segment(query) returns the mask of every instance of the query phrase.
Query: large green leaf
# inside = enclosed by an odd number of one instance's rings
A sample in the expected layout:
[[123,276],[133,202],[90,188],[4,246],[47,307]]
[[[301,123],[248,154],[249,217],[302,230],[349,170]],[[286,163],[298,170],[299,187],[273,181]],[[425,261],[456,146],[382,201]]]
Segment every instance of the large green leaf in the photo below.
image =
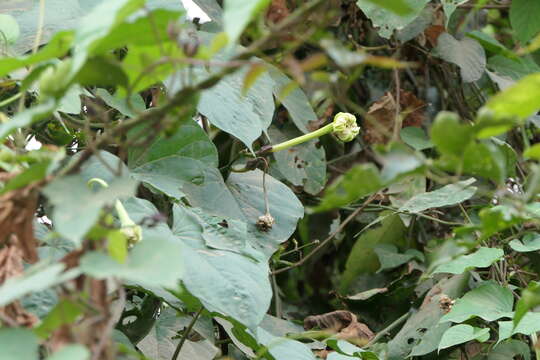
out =
[[388,244],[403,245],[405,241],[406,229],[400,218],[397,214],[382,213],[381,216],[384,216],[380,227],[366,231],[356,239],[355,243],[348,257],[343,274],[342,274],[340,287],[342,292],[346,292],[353,281],[361,274],[375,272],[380,266],[374,249],[377,244]]
[[[202,92],[198,107],[198,111],[207,118],[212,124],[236,137],[251,149],[252,144],[271,123],[274,111],[274,101],[273,96],[274,82],[268,73],[261,74],[245,95],[243,91],[244,78],[248,69],[244,69],[225,77],[215,86]],[[195,72],[202,78],[209,74],[207,70],[199,67]]]
[[0,360],[36,360],[40,359],[38,350],[39,350],[38,340],[35,334],[32,333],[31,330],[19,328],[6,328],[4,327],[0,329],[0,349],[2,349],[0,356]]
[[220,313],[232,317],[250,328],[255,328],[262,320],[269,306],[272,293],[267,274],[269,270],[266,262],[259,262],[233,252],[209,249],[205,245],[202,227],[194,217],[179,206],[175,206],[173,230],[174,236],[183,242],[182,258],[185,265],[185,274],[183,280],[187,289],[200,300],[209,311]]
[[[357,5],[372,22],[374,26],[378,28],[379,35],[385,38],[390,38],[395,30],[400,30],[412,22],[420,13],[429,0],[416,0],[394,1],[390,2],[386,1],[358,0]],[[391,9],[395,11],[397,9],[398,3],[401,3],[400,9],[404,10],[404,5],[409,7],[412,10],[404,14],[406,12],[400,11],[400,13],[405,16],[401,16],[387,9]]]
[[488,267],[496,261],[500,259],[504,256],[504,252],[502,249],[494,248],[481,247],[475,252],[468,255],[463,255],[445,264],[440,265],[435,269],[434,273],[445,273],[460,274],[466,271],[477,267],[482,268]]
[[510,13],[510,21],[516,37],[521,41],[523,45],[539,32],[540,32],[540,25],[538,21],[538,17],[540,14],[540,3],[535,1],[521,0],[513,0],[511,4]]
[[[116,199],[131,196],[135,193],[137,182],[126,176],[116,178],[108,184],[107,188],[98,187],[95,191],[89,188],[85,179],[82,175],[72,175],[57,179],[51,183],[43,190],[51,203],[54,207],[52,218],[56,231],[76,244],[80,244],[84,236],[99,218],[101,208],[107,204],[112,205]],[[72,194],[77,194],[78,201],[73,201]]]
[[101,279],[113,277],[117,277],[142,286],[161,286],[175,289],[179,283],[184,274],[183,249],[182,245],[170,239],[156,236],[157,237],[146,237],[131,250],[125,263],[119,263],[111,257],[102,253],[96,252],[91,252],[84,255],[81,260],[80,265],[82,271],[91,276]]
[[142,148],[137,147],[129,150],[129,159],[128,163],[131,168],[136,167],[148,162],[174,155],[200,160],[207,165],[213,167],[217,167],[218,163],[218,154],[215,146],[201,127],[195,121],[191,120],[183,122],[171,136],[161,136],[152,143],[148,147]]
[[438,114],[431,129],[431,138],[437,149],[442,154],[447,154],[459,156],[463,153],[463,149],[474,139],[474,129],[470,126],[465,124],[461,124],[459,117],[454,113],[443,111]]
[[227,180],[227,186],[238,204],[243,215],[242,220],[248,222],[248,231],[252,239],[254,248],[260,251],[268,257],[276,250],[279,244],[287,240],[295,231],[298,220],[304,216],[304,210],[302,204],[290,189],[282,183],[266,174],[265,182],[268,199],[269,211],[271,215],[275,220],[272,228],[267,232],[261,230],[255,225],[260,216],[265,214],[265,200],[263,184],[263,172],[258,170],[242,173],[232,173]]
[[238,0],[225,0],[224,3],[223,19],[224,25],[224,30],[226,31],[230,43],[235,43],[238,39],[248,24],[257,16],[264,11],[265,8],[270,4],[270,0],[254,0],[250,1]]
[[202,184],[204,181],[204,171],[205,165],[197,160],[190,158],[173,155],[148,162],[136,168],[132,169],[131,174],[133,178],[146,184],[162,192],[171,198],[179,199],[184,196],[183,190],[183,184],[187,182],[195,184]]
[[[189,316],[182,316],[169,307],[165,307],[160,313],[155,325],[149,333],[137,346],[146,357],[154,359],[172,359],[179,342],[178,332],[185,330],[192,318]],[[183,359],[203,360],[212,359],[217,355],[218,350],[211,342],[206,339],[199,341],[192,341],[188,338],[184,344],[178,358]],[[195,327],[195,331],[199,330]]]
[[200,9],[204,11],[204,13],[208,15],[209,18],[219,26],[222,26],[223,22],[223,11],[216,1],[217,0],[193,0],[194,3],[198,5]]
[[440,322],[453,322],[460,323],[465,321],[472,317],[479,317],[487,321],[494,321],[502,317],[512,317],[513,302],[513,294],[509,289],[501,286],[493,282],[489,281],[482,284],[478,287],[468,292],[453,305],[451,311],[442,318]]
[[469,341],[476,340],[480,342],[484,342],[489,339],[490,329],[488,328],[477,328],[469,325],[463,324],[459,324],[461,325],[456,325],[447,330],[444,334],[439,345],[439,350],[464,343]]
[[[292,184],[296,186],[302,186],[306,192],[315,195],[319,193],[323,188],[326,182],[326,164],[325,159],[326,157],[324,147],[321,146],[317,147],[315,141],[312,141],[290,148],[285,151],[281,151],[274,153],[277,168],[282,175]],[[300,135],[290,128],[280,130],[274,126],[269,129],[269,135],[274,143],[282,142]]]
[[434,191],[416,195],[409,200],[402,206],[400,207],[400,211],[405,211],[413,213],[418,213],[431,208],[435,208],[459,204],[460,203],[471,198],[475,193],[477,189],[475,186],[469,186],[477,180],[472,178],[453,184],[447,185]]
[[397,247],[392,244],[379,244],[374,247],[374,250],[379,260],[380,265],[381,265],[377,272],[380,272],[388,269],[392,269],[407,263],[415,258],[421,261],[425,260],[423,254],[417,250],[413,249],[409,249],[404,253],[399,253]]

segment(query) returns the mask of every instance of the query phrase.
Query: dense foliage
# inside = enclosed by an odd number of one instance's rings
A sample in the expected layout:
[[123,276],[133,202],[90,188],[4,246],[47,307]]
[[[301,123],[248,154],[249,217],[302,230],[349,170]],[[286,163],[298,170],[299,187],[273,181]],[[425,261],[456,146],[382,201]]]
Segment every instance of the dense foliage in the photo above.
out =
[[189,19],[179,0],[7,0],[0,2],[0,359],[34,360],[131,359],[259,359],[288,360],[331,359],[530,359],[540,353],[537,334],[540,330],[540,265],[540,144],[535,144],[540,135],[540,1],[534,0],[193,0],[210,19]]

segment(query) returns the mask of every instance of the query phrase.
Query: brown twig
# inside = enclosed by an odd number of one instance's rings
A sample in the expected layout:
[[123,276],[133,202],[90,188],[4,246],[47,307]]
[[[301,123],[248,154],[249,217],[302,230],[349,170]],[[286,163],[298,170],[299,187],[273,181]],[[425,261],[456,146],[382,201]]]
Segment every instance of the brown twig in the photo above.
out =
[[272,275],[276,275],[302,265],[316,253],[324,247],[340,232],[344,229],[346,225],[350,222],[359,214],[377,197],[378,193],[374,193],[359,207],[355,210],[342,222],[338,228],[325,239],[316,247],[308,254],[298,261],[294,263],[289,266],[272,271]]

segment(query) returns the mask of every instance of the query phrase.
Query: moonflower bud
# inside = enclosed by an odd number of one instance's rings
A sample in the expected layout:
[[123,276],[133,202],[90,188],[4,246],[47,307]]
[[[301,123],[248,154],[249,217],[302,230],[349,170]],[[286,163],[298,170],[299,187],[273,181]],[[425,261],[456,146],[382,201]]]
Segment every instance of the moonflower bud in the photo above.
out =
[[339,112],[341,113],[336,114],[333,121],[333,132],[341,141],[346,142],[352,141],[359,133],[360,129],[357,125],[355,116],[349,113]]

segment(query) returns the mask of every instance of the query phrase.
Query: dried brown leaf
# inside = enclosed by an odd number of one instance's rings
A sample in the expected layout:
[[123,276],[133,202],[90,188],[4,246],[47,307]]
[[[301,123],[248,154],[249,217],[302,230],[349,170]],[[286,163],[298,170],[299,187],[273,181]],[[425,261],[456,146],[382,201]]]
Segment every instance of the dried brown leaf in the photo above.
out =
[[272,0],[272,1],[268,9],[266,17],[269,22],[276,24],[280,22],[287,17],[291,13],[287,5],[286,0]]
[[332,333],[335,333],[337,338],[347,340],[361,346],[365,344],[374,337],[374,334],[365,323],[358,322],[356,315],[355,315],[349,311],[341,310],[336,311],[320,315],[309,316],[304,319],[304,328],[307,330],[314,328],[319,328],[322,330],[326,330]]

